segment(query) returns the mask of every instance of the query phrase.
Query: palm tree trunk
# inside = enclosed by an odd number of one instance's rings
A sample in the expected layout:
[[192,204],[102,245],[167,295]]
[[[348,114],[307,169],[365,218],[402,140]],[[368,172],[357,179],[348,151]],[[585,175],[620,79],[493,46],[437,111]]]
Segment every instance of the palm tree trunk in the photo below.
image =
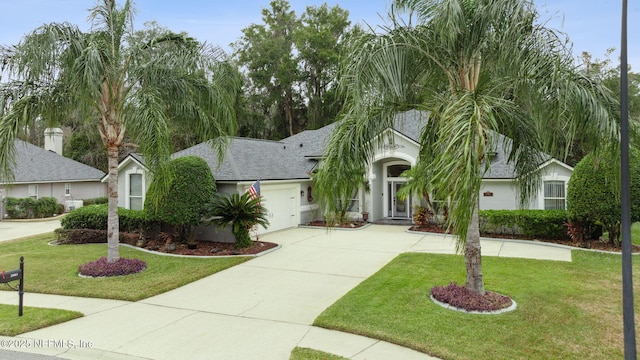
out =
[[478,294],[483,295],[485,294],[482,272],[481,259],[481,252],[479,226],[478,205],[478,201],[476,201],[474,206],[472,218],[469,224],[467,234],[464,252],[467,276],[466,277],[466,288],[471,291]]
[[108,208],[107,231],[107,241],[108,245],[107,262],[114,262],[119,260],[119,231],[118,208],[118,147],[112,146],[107,148],[108,158],[108,170],[109,174],[108,189]]

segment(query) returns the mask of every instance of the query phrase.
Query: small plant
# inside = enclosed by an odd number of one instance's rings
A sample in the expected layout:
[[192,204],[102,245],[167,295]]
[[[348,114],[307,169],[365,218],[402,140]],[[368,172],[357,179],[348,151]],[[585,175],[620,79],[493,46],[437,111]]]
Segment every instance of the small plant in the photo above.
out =
[[235,246],[238,248],[244,248],[248,247],[252,244],[249,231],[253,226],[260,225],[266,228],[269,223],[267,219],[268,210],[261,205],[262,197],[260,196],[254,198],[248,193],[239,194],[233,193],[226,197],[217,194],[205,208],[205,213],[210,219],[204,222],[216,224],[220,228],[230,226],[235,239]]
[[106,256],[99,259],[82,265],[81,265],[78,270],[81,275],[92,277],[107,277],[128,275],[138,273],[146,269],[147,265],[144,261],[137,259],[132,259],[122,258],[112,263],[108,262]]
[[572,240],[574,244],[582,244],[584,237],[585,231],[581,224],[577,222],[565,222],[564,225],[567,229],[567,233]]
[[437,300],[452,306],[456,308],[463,309],[467,311],[475,311],[486,312],[499,310],[511,306],[512,301],[509,297],[491,292],[486,292],[484,296],[471,292],[466,287],[457,285],[456,283],[452,283],[446,286],[436,286],[431,289],[431,295]]
[[433,217],[433,212],[426,207],[424,206],[419,206],[419,205],[414,207],[413,218],[414,223],[419,226],[426,226],[430,222],[432,215]]

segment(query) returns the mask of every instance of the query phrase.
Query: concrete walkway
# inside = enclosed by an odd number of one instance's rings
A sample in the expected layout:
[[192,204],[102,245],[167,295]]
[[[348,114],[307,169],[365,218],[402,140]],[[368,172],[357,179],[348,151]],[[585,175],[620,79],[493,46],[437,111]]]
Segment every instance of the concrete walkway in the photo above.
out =
[[[354,359],[434,359],[425,354],[375,339],[313,327],[311,323],[325,309],[402,252],[415,251],[438,253],[455,253],[454,238],[431,234],[407,233],[404,227],[375,225],[354,231],[296,228],[265,235],[263,240],[282,244],[281,249],[166,293],[134,303],[108,300],[87,299],[26,293],[24,302],[29,306],[47,307],[77,310],[87,314],[83,318],[21,335],[13,340],[24,339],[32,346],[22,349],[4,349],[30,352],[70,359],[287,359],[295,346],[308,347]],[[482,250],[485,256],[517,257],[563,261],[571,261],[570,249],[539,244],[483,239]],[[0,292],[0,303],[17,303],[17,294]]]

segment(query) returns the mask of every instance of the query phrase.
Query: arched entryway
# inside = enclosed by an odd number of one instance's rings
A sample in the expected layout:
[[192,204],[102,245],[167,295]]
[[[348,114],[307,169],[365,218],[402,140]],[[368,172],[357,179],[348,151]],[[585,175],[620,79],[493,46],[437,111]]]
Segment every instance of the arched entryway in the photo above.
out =
[[407,178],[402,176],[403,172],[410,169],[411,167],[410,163],[405,161],[392,161],[384,164],[383,168],[384,174],[384,199],[383,204],[385,211],[385,217],[395,219],[410,219],[412,215],[412,202],[410,196],[402,199],[398,196],[398,192],[407,181]]

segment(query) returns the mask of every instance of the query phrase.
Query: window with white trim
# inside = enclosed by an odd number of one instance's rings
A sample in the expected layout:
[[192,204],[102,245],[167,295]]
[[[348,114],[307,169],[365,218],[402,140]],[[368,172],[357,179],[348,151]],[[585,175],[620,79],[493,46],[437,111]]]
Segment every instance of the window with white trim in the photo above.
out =
[[36,184],[29,184],[28,189],[28,197],[35,199],[39,198],[38,197],[38,185]]
[[70,187],[70,183],[65,183],[64,193],[67,197],[71,195]]
[[132,210],[143,210],[143,191],[142,189],[143,185],[142,178],[142,174],[131,173],[129,176],[129,208]]
[[544,210],[550,210],[559,209],[564,210],[565,208],[566,195],[565,194],[565,181],[544,181]]

